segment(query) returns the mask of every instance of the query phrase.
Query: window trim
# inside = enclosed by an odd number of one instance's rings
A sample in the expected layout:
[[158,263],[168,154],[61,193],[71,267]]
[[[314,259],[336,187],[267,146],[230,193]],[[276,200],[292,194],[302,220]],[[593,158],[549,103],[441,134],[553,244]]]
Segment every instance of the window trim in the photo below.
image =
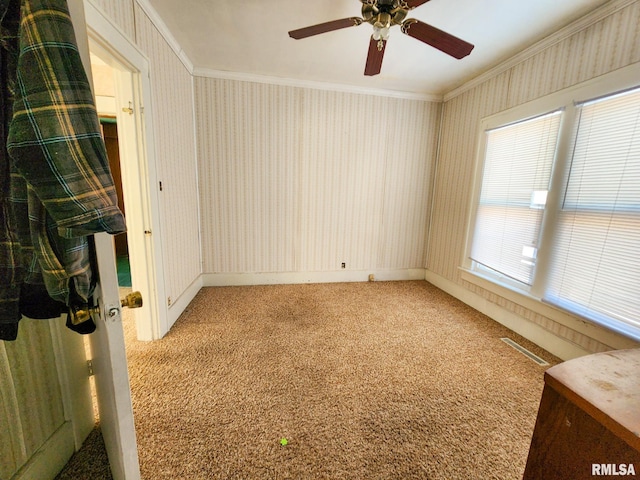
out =
[[[568,327],[588,335],[614,340],[610,334],[619,335],[640,342],[640,330],[630,326],[626,328],[582,317],[574,313],[543,302],[543,285],[548,277],[551,249],[544,247],[551,241],[556,220],[562,189],[570,162],[554,162],[547,205],[542,221],[538,254],[532,286],[523,288],[500,281],[499,277],[478,271],[470,258],[478,204],[482,186],[486,144],[485,131],[536,117],[548,112],[564,108],[560,128],[556,158],[568,158],[577,106],[587,101],[610,95],[640,86],[640,62],[631,65],[481,119],[476,133],[476,157],[465,236],[465,246],[460,265],[462,279],[505,298]],[[597,327],[598,332],[593,332],[593,327]]]

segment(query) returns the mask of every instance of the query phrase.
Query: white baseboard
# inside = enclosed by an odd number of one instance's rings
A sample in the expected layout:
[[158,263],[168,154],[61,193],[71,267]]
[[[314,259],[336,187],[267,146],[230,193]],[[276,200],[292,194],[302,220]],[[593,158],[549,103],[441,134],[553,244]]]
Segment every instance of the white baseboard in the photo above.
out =
[[373,274],[376,281],[425,280],[425,269],[398,269],[396,270],[378,270],[356,271],[346,270],[319,272],[286,272],[264,273],[237,273],[233,274],[223,273],[218,274],[212,273],[202,275],[203,286],[239,286],[314,283],[364,282],[369,281],[369,275]]
[[168,310],[167,320],[168,324],[167,332],[161,332],[160,338],[162,338],[174,324],[203,286],[203,278],[201,274],[178,298],[173,300]]
[[28,461],[12,478],[14,480],[26,480],[54,478],[64,467],[75,451],[74,444],[74,437],[73,428],[70,422],[65,422],[44,444],[40,449],[36,451]]
[[569,341],[555,335],[544,328],[497,305],[451,281],[444,278],[430,271],[426,271],[425,280],[503,325],[563,360],[568,360],[592,353]]

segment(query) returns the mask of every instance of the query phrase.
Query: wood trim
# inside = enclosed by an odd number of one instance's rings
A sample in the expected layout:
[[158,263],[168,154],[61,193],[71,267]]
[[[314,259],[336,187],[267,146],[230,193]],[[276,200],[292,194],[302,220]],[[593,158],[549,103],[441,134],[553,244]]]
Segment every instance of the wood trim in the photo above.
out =
[[194,69],[193,63],[184,51],[167,26],[160,16],[150,3],[149,0],[137,0],[135,1],[147,16],[164,39],[189,72],[193,75]]
[[75,451],[73,439],[73,428],[70,422],[65,422],[60,427],[34,454],[22,468],[13,476],[11,480],[24,480],[54,478],[64,467]]
[[569,341],[556,335],[537,324],[527,320],[472,292],[463,287],[432,272],[427,270],[426,280],[475,309],[538,345],[563,360],[571,359],[592,353]]
[[286,284],[319,283],[356,282],[368,282],[370,273],[374,275],[375,281],[392,281],[425,280],[425,269],[402,269],[400,270],[335,271],[319,272],[291,272],[212,274],[204,274],[202,278],[204,287],[213,286],[267,285]]
[[193,76],[200,77],[250,82],[291,87],[305,88],[317,90],[360,94],[403,99],[440,103],[444,100],[442,95],[426,94],[396,91],[392,90],[378,89],[316,81],[295,79],[245,73],[224,71],[195,67],[193,70]]

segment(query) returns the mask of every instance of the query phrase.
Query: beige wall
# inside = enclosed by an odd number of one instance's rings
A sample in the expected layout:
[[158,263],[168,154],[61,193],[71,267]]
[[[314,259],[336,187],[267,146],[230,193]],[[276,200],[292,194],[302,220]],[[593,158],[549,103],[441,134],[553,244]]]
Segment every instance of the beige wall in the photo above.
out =
[[347,270],[365,271],[423,269],[425,264],[427,223],[429,210],[428,191],[430,173],[436,150],[440,104],[429,102],[198,77],[196,81],[196,94],[203,242],[204,273],[303,272],[339,272],[344,261]]
[[553,43],[549,38],[536,49],[531,49],[531,54],[503,69],[497,69],[495,75],[472,88],[463,91],[445,102],[444,109],[441,153],[438,163],[434,201],[434,208],[427,267],[433,278],[449,285],[452,292],[458,296],[472,294],[503,309],[519,322],[531,322],[589,352],[608,350],[617,342],[598,328],[581,328],[581,322],[574,321],[575,327],[560,323],[461,279],[459,267],[463,258],[479,131],[479,123],[482,118],[640,61],[640,1],[630,2],[612,2],[624,6],[594,23],[581,21],[582,28],[572,27],[568,36]]
[[136,38],[135,23],[135,10],[134,8],[135,0],[83,0],[85,1],[89,1],[97,6],[127,37],[135,42]]
[[158,180],[162,182],[163,188],[159,195],[162,219],[161,230],[167,295],[175,302],[201,274],[197,179],[197,170],[195,144],[193,85],[191,74],[140,7],[136,3],[135,20],[137,37],[135,42],[149,58],[153,107],[153,128]]

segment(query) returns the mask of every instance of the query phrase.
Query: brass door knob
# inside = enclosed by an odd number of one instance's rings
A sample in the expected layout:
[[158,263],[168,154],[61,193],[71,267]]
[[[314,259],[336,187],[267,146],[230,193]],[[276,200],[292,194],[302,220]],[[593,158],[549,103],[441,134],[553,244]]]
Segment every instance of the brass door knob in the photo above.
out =
[[121,306],[129,308],[138,308],[142,307],[143,303],[143,299],[141,293],[136,291],[129,294],[121,300]]
[[99,307],[91,307],[87,305],[75,306],[76,305],[69,307],[69,315],[72,325],[78,325],[87,321],[91,319],[93,314],[99,315]]

